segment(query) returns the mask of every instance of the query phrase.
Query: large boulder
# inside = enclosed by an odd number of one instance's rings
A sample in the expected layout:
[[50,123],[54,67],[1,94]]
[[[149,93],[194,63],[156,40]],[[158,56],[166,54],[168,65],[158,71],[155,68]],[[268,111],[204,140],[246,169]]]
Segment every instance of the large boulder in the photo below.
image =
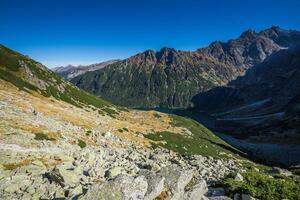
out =
[[181,168],[176,165],[171,165],[161,169],[159,173],[161,176],[165,177],[165,188],[166,190],[171,192],[172,199],[183,199],[185,188],[190,182],[193,177],[193,171],[191,170],[185,170]]
[[109,200],[139,200],[144,199],[145,195],[146,194],[148,185],[145,177],[143,176],[139,176],[135,178],[127,175],[121,174],[116,177],[116,178],[106,182],[99,184],[93,185],[81,199],[86,200],[104,200],[102,199]]
[[145,196],[145,200],[150,200],[154,199],[162,193],[164,189],[164,182],[165,178],[158,174],[157,174],[154,172],[146,170],[140,170],[139,174],[145,176],[146,179],[148,184],[148,188]]
[[184,195],[184,199],[187,200],[192,200],[207,199],[204,195],[208,192],[208,188],[207,184],[205,180],[200,180],[200,181],[188,190]]
[[117,166],[118,167],[114,167],[109,169],[105,172],[105,176],[107,179],[111,179],[114,178],[120,174],[124,173],[125,169],[124,171],[124,168]]
[[45,175],[49,180],[51,182],[55,182],[59,184],[63,187],[67,185],[74,185],[80,182],[80,178],[79,175],[74,172],[75,171],[64,169],[66,168],[59,167],[57,168],[56,168],[51,171],[46,173]]

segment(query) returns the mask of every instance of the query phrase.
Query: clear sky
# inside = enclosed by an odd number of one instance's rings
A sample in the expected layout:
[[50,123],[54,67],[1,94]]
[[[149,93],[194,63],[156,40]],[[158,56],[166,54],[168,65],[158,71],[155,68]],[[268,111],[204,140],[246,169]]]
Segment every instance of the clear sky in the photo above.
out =
[[126,58],[138,52],[148,49],[153,49],[157,50],[165,46],[183,50],[193,50],[207,45],[216,40],[225,41],[239,36],[241,32],[247,29],[252,29],[258,31],[276,25],[286,29],[295,29],[300,30],[300,0],[181,0],[87,0],[0,0],[0,43],[29,56],[41,62],[49,67],[59,66],[69,64],[89,64],[115,58]]

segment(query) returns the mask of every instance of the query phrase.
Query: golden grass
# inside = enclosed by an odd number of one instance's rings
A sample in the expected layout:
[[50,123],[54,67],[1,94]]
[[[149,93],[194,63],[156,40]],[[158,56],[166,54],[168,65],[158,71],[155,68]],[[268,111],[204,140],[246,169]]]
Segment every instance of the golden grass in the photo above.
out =
[[30,165],[32,161],[33,160],[28,159],[24,159],[24,160],[14,163],[12,163],[2,164],[5,170],[13,170],[20,167]]
[[[28,110],[34,110],[46,117],[56,120],[61,123],[69,123],[75,126],[80,127],[82,131],[77,131],[75,134],[67,130],[63,133],[56,132],[43,125],[38,126],[34,126],[30,124],[20,124],[23,122],[16,117],[9,125],[14,128],[29,132],[35,134],[40,133],[44,133],[50,138],[58,140],[62,134],[71,136],[84,141],[89,145],[97,145],[96,141],[90,138],[85,135],[85,130],[95,130],[103,133],[109,131],[116,136],[126,140],[136,142],[142,145],[148,146],[150,144],[150,140],[146,138],[137,137],[135,133],[141,133],[145,134],[168,131],[174,133],[181,134],[185,132],[182,128],[170,125],[172,121],[169,115],[153,111],[140,111],[131,109],[128,111],[120,111],[118,116],[114,118],[99,115],[98,110],[92,111],[79,108],[65,102],[52,98],[47,98],[36,92],[30,93],[18,90],[17,88],[9,83],[0,80],[0,101],[6,101],[13,105],[15,105],[25,113],[28,113]],[[117,130],[128,128],[128,131],[120,132]],[[19,120],[21,123],[14,123]]]
[[42,133],[46,135],[47,135],[48,138],[53,140],[57,140],[61,137],[61,133],[57,131],[58,132],[50,131],[49,131],[47,127],[43,125],[34,126],[30,124],[21,124],[17,122],[12,121],[8,124],[12,127],[16,129],[17,129],[34,134],[36,135]]

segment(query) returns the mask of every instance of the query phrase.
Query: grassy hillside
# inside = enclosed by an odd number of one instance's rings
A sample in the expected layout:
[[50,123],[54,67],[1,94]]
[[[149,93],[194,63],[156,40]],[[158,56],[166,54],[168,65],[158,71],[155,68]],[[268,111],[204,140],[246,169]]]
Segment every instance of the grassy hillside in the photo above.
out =
[[172,120],[171,125],[184,128],[188,131],[183,134],[179,134],[166,131],[164,132],[158,132],[151,134],[144,135],[148,138],[155,141],[159,141],[158,145],[176,152],[183,155],[201,155],[210,156],[218,158],[223,157],[227,157],[232,155],[232,153],[242,153],[237,150],[212,133],[212,132],[197,122],[191,119],[178,116],[172,115]]
[[[51,96],[57,99],[70,103],[79,107],[86,106],[92,106],[97,108],[113,107],[113,105],[107,102],[88,93],[81,90],[69,83],[65,81],[53,72],[49,70],[41,64],[27,57],[7,48],[0,44],[0,78],[13,84],[19,88],[20,90],[24,90],[30,92],[34,91],[39,93],[46,97],[50,97]],[[109,110],[108,108],[104,110]]]

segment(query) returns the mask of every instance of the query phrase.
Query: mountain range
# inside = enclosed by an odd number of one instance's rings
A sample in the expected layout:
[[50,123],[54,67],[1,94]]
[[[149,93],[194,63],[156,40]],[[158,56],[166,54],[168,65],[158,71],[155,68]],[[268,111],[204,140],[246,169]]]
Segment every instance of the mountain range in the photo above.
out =
[[285,30],[278,27],[272,27],[258,33],[248,30],[242,33],[239,38],[223,42],[214,42],[207,47],[199,49],[195,51],[181,51],[170,48],[163,48],[159,51],[148,50],[133,56],[127,59],[119,61],[109,65],[102,69],[80,75],[70,80],[72,83],[81,88],[116,104],[133,107],[152,107],[185,108],[191,106],[191,99],[196,95],[218,86],[225,85],[239,76],[244,74],[247,69],[262,62],[273,53],[285,48],[293,46],[300,42],[300,32],[292,30]]

